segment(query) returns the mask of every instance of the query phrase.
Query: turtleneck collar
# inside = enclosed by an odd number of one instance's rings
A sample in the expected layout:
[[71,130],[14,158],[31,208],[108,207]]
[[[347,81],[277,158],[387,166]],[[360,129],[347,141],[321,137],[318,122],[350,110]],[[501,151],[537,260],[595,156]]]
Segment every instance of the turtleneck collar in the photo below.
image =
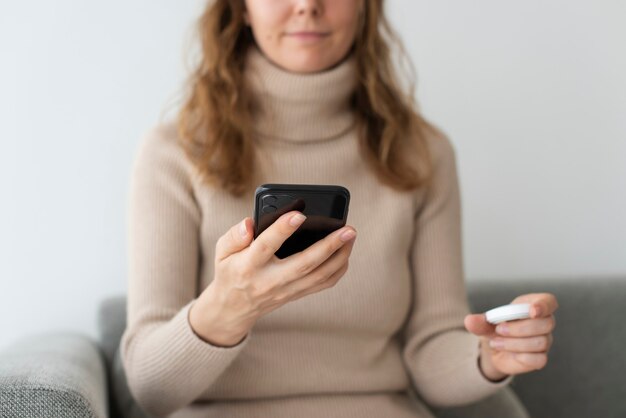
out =
[[335,66],[322,72],[305,74],[289,72],[273,63],[255,46],[250,46],[246,58],[245,74],[247,85],[252,91],[255,103],[256,113],[253,121],[255,133],[263,137],[288,141],[301,142],[326,140],[334,138],[350,129],[355,121],[354,114],[350,106],[350,100],[356,88],[356,61],[353,53]]

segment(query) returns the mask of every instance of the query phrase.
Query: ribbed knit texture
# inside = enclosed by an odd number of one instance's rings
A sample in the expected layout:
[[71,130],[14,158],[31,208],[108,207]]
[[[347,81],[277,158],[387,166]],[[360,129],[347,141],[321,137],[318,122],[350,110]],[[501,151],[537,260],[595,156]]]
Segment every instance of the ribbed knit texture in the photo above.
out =
[[245,339],[234,348],[215,347],[198,338],[188,324],[188,308],[212,280],[215,243],[232,225],[253,214],[253,195],[237,198],[201,183],[177,142],[174,123],[166,123],[149,130],[140,143],[132,170],[128,227],[129,282],[127,328],[122,338],[121,351],[131,393],[144,409],[159,416],[194,417],[426,417],[431,416],[422,404],[411,402],[404,392],[412,384],[426,402],[439,406],[464,404],[484,398],[510,382],[511,378],[494,384],[483,377],[478,367],[479,339],[464,330],[463,319],[469,311],[465,290],[462,254],[460,197],[454,148],[446,137],[428,138],[435,162],[435,186],[432,192],[398,192],[382,184],[360,157],[354,117],[348,105],[356,84],[353,56],[323,73],[293,74],[279,68],[253,47],[247,58],[246,77],[262,111],[255,121],[255,143],[258,155],[255,183],[340,184],[350,189],[351,199],[348,221],[358,232],[347,273],[334,287],[289,303],[261,318]]

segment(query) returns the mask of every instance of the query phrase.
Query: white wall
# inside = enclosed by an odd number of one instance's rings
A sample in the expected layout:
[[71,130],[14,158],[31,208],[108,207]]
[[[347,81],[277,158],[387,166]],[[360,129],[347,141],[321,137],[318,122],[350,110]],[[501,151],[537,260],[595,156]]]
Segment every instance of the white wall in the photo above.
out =
[[418,72],[418,96],[425,114],[445,129],[456,145],[460,169],[465,228],[464,249],[468,278],[579,277],[599,275],[621,275],[626,279],[626,89],[626,25],[626,2],[569,0],[506,2],[496,0],[417,2],[395,1],[391,13],[414,61]]
[[[418,97],[425,115],[448,132],[457,150],[463,202],[465,263],[468,279],[552,277],[579,278],[626,273],[626,58],[623,50],[626,28],[619,19],[626,15],[626,3],[617,1],[532,1],[514,3],[483,0],[473,2],[390,0],[389,11],[415,63],[418,77]],[[74,0],[3,2],[0,14],[0,188],[3,192],[0,219],[0,348],[22,335],[51,330],[77,330],[95,337],[95,313],[102,297],[126,292],[125,216],[129,170],[137,142],[144,130],[153,125],[176,93],[184,77],[183,50],[192,22],[203,2],[151,0],[88,2]]]

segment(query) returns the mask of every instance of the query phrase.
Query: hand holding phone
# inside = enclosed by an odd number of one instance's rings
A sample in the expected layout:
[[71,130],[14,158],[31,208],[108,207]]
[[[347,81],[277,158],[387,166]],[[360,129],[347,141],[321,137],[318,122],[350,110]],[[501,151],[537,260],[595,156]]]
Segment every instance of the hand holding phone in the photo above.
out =
[[[215,249],[215,264],[213,280],[192,305],[189,312],[189,322],[194,332],[202,339],[216,346],[228,347],[240,344],[259,318],[287,303],[334,286],[346,273],[356,234],[355,229],[347,225],[332,231],[303,250],[279,260],[274,254],[304,223],[290,223],[301,212],[290,210],[279,217],[254,238],[255,224],[248,217],[232,227],[218,239]],[[330,221],[321,217],[311,224],[314,231],[318,228],[336,227],[337,221]],[[346,237],[345,233],[352,233],[352,237]]]

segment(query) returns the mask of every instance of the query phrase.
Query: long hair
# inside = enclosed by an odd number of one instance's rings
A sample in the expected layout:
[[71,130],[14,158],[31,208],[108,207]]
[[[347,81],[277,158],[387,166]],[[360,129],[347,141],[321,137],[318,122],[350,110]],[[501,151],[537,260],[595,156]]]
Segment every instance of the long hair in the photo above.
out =
[[[254,172],[254,144],[251,126],[253,111],[253,100],[243,81],[246,50],[255,43],[251,31],[244,21],[244,1],[214,0],[208,3],[196,26],[200,40],[200,59],[189,76],[186,86],[188,91],[177,118],[178,139],[204,182],[238,196],[254,188],[250,183]],[[413,97],[412,80],[410,89],[402,88],[393,64],[390,45],[393,41],[404,54],[402,44],[384,15],[383,0],[366,0],[359,27],[351,53],[356,54],[358,81],[352,102],[356,117],[361,155],[382,182],[398,190],[410,190],[428,185],[432,176],[432,160],[427,143],[427,135],[441,135],[440,131],[420,115]]]

